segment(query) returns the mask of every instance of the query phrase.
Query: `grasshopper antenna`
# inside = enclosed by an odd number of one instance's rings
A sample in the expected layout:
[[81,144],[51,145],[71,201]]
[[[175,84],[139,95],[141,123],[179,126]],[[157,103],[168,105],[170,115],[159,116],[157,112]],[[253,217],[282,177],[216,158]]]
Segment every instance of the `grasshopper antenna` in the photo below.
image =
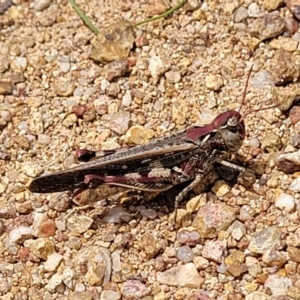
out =
[[243,94],[243,99],[240,107],[238,111],[239,112],[240,112],[242,108],[245,104],[246,95],[247,91],[250,78],[251,72],[252,74],[253,64],[250,68],[247,78],[246,83]]
[[[253,64],[250,68],[249,72],[247,77],[246,84],[243,94],[243,99],[240,107],[238,111],[239,112],[240,112],[242,108],[245,104],[246,95],[251,74],[253,69]],[[247,112],[245,112],[243,117],[241,118],[243,119],[248,115],[251,113],[258,112],[260,111],[269,109],[278,107],[280,105],[276,104],[275,105],[267,106],[269,107],[262,108],[251,110]]]

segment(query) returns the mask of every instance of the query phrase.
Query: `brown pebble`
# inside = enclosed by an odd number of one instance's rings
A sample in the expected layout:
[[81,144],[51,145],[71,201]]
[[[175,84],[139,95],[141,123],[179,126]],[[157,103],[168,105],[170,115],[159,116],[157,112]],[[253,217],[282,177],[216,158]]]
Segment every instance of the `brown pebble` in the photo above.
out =
[[77,117],[82,117],[87,110],[87,106],[85,105],[76,105],[72,107],[72,110]]
[[96,118],[96,113],[94,109],[91,109],[87,111],[83,114],[83,120],[86,122],[91,122],[95,120]]
[[39,226],[36,235],[39,237],[43,238],[53,236],[55,233],[56,229],[54,221],[53,221],[49,219],[47,220],[46,220],[42,223]]
[[32,206],[30,201],[25,201],[27,202],[19,203],[15,206],[17,206],[18,213],[23,214],[27,214],[31,212],[32,210]]
[[24,136],[18,136],[14,138],[14,142],[18,144],[19,145],[21,149],[28,150],[29,150],[30,146],[29,140]]
[[289,246],[287,250],[289,255],[290,260],[294,261],[298,263],[300,262],[300,249],[299,249],[295,247]]
[[10,160],[11,159],[11,155],[8,153],[4,151],[0,151],[0,159],[5,160]]
[[12,94],[13,90],[13,85],[11,81],[1,81],[0,84],[0,95],[7,95]]
[[124,76],[128,71],[128,62],[125,60],[117,60],[110,63],[105,66],[106,75],[106,79],[110,82],[114,80],[119,77]]
[[141,47],[147,45],[149,45],[149,41],[146,37],[142,35],[143,36],[140,36],[135,39],[135,43],[136,47],[140,48]]
[[285,160],[280,160],[279,162],[278,160],[277,166],[278,170],[284,172],[286,174],[291,174],[300,171],[300,165],[298,165],[291,161]]
[[137,61],[138,60],[134,57],[128,57],[127,60],[128,66],[131,67],[135,66]]
[[289,113],[289,117],[292,123],[295,124],[299,122],[300,118],[300,106],[295,106],[293,107],[292,107]]
[[258,147],[254,147],[256,148],[252,148],[250,151],[250,154],[255,157],[259,155],[261,153],[261,149]]
[[299,27],[299,23],[296,19],[292,18],[287,18],[285,19],[286,27],[287,31],[292,35],[296,33],[297,32]]

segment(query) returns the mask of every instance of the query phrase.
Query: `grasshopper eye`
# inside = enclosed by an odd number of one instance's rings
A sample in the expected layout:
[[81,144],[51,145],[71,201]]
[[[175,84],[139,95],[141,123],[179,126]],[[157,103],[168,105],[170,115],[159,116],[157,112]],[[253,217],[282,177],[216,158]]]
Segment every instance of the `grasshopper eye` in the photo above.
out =
[[229,129],[233,129],[238,128],[239,124],[239,122],[238,118],[234,116],[235,117],[228,118],[227,122],[227,126]]

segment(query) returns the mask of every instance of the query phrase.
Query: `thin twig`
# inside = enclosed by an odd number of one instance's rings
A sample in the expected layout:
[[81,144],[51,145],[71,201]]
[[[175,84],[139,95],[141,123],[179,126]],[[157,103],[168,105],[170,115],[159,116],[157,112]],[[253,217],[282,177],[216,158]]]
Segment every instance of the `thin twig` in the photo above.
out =
[[[145,20],[137,23],[133,25],[133,27],[137,27],[144,24],[154,21],[159,20],[157,19],[165,18],[169,16],[179,9],[185,4],[187,0],[181,0],[177,5],[171,8],[165,12],[159,15]],[[76,12],[79,16],[85,23],[89,28],[89,29],[97,35],[99,34],[99,32],[98,28],[95,27],[91,21],[85,14],[77,5],[75,2],[75,0],[69,0],[70,3]]]
[[90,29],[93,32],[97,35],[99,34],[99,30],[95,27],[91,21],[77,5],[75,2],[75,0],[69,0],[70,3],[76,12],[85,23]]
[[165,18],[169,16],[175,12],[175,11],[179,9],[185,4],[187,0],[182,0],[175,6],[171,8],[165,12],[159,15],[145,20],[137,23],[133,25],[133,27],[137,27],[144,24],[154,21],[159,20],[157,19]]

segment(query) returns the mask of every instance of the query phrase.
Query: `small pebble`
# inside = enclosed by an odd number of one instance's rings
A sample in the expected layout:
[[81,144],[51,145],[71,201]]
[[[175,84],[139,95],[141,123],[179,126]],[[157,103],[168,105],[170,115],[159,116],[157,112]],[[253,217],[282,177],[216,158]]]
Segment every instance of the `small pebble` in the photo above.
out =
[[51,0],[35,0],[34,3],[34,9],[38,11],[42,11],[47,8],[49,7],[52,2]]
[[43,169],[41,165],[40,164],[36,164],[28,162],[29,163],[26,163],[22,164],[21,168],[23,173],[24,173],[28,176],[33,178],[40,174],[41,173]]
[[30,239],[33,237],[33,232],[32,228],[25,226],[19,226],[11,231],[9,234],[10,240],[13,244],[14,243],[22,244],[25,240]]
[[285,20],[286,24],[286,28],[290,34],[290,35],[294,35],[298,31],[299,27],[299,21],[295,20],[297,19],[291,18],[286,18]]
[[38,136],[37,143],[44,145],[48,145],[51,141],[51,139],[49,135],[43,134],[39,134]]
[[292,123],[295,124],[298,122],[299,122],[300,118],[300,106],[293,106],[289,112],[289,117]]
[[182,229],[178,234],[177,239],[181,244],[185,244],[190,246],[194,246],[200,242],[200,236],[198,232],[194,230],[193,231],[185,230],[187,229]]
[[205,243],[205,244],[202,251],[202,256],[207,259],[214,262],[221,263],[224,258],[226,255],[227,247],[226,242],[225,240],[221,241],[215,240],[217,241],[209,240]]
[[74,290],[76,283],[76,279],[77,281],[78,277],[75,270],[67,267],[63,270],[62,278],[63,282],[69,289]]
[[263,229],[257,232],[253,235],[251,239],[248,247],[250,251],[256,254],[264,254],[268,249],[275,248],[280,245],[280,237],[281,231],[279,228],[275,227],[268,227],[265,229]]
[[84,114],[88,109],[89,108],[85,105],[76,105],[72,107],[72,110],[77,117],[82,117]]
[[276,297],[274,296],[286,295],[286,294],[288,290],[293,284],[290,278],[284,277],[286,276],[282,276],[275,274],[270,274],[267,279],[264,285],[265,287],[270,289],[272,293],[272,296]]
[[93,222],[93,219],[87,216],[83,215],[74,215],[67,219],[67,226],[69,230],[79,233],[83,233],[89,229]]
[[291,136],[290,141],[292,146],[299,149],[300,145],[300,134],[295,134]]
[[212,188],[212,191],[216,194],[218,198],[222,198],[227,194],[230,192],[230,188],[228,184],[223,180],[219,180],[218,182],[217,180]]
[[[274,249],[269,249],[263,254],[262,259],[262,261],[267,265],[272,267],[274,266],[278,266],[276,267],[280,268],[287,262],[287,258],[286,255],[285,255],[279,251]],[[298,254],[300,254],[299,252]]]
[[218,91],[223,85],[223,80],[221,76],[222,75],[207,75],[205,79],[205,83],[207,88],[214,91]]
[[108,82],[111,82],[116,79],[120,77],[125,75],[128,72],[129,68],[128,64],[126,60],[117,60],[108,64],[105,68],[106,78]]
[[165,284],[171,286],[177,286],[194,288],[198,288],[203,284],[204,280],[199,274],[193,263],[188,263],[184,265],[179,265],[171,268],[163,272],[158,272],[157,275],[157,281],[162,284]]
[[[300,177],[296,177],[298,178],[294,179],[289,187],[289,190],[297,193],[300,192]],[[286,197],[285,198],[286,200]]]
[[51,254],[47,257],[47,259],[44,264],[45,270],[48,272],[54,272],[58,267],[62,261],[63,260],[63,256],[60,254],[55,252]]
[[12,60],[10,65],[11,69],[15,72],[24,72],[26,70],[27,66],[27,59],[24,57],[17,57],[13,60]]
[[157,99],[159,100],[155,101],[153,108],[156,110],[154,111],[162,111],[164,103],[163,99]]
[[259,17],[261,14],[260,8],[257,3],[254,2],[250,4],[248,8],[248,13],[249,17]]
[[129,90],[127,90],[122,98],[122,105],[126,106],[126,107],[130,106],[131,102],[132,102],[132,98],[131,91]]
[[69,114],[63,121],[63,125],[69,128],[70,127],[71,127],[75,124],[76,124],[78,120],[78,116],[77,118],[76,114]]
[[151,75],[154,79],[158,80],[171,66],[170,61],[167,57],[151,56],[148,67]]
[[60,56],[59,63],[59,67],[61,72],[66,73],[70,70],[71,65],[70,62],[70,58],[67,56],[62,56],[61,58]]
[[125,134],[127,131],[129,127],[130,117],[130,113],[125,111],[119,111],[121,112],[111,114],[107,114],[102,116],[102,120],[107,127],[114,131],[116,133],[120,135]]
[[128,223],[132,218],[132,216],[129,212],[125,211],[123,207],[117,206],[115,206],[109,210],[105,217],[102,218],[102,222],[105,223],[120,223],[124,222]]
[[30,248],[34,255],[44,260],[47,260],[48,256],[55,252],[55,244],[47,238],[39,238],[35,240],[34,241],[30,246]]
[[235,209],[223,203],[215,203],[209,202],[202,206],[199,210],[193,222],[193,225],[202,238],[215,238],[220,230],[226,230],[235,219],[236,217],[236,213]]
[[179,260],[185,263],[191,262],[193,260],[194,256],[192,249],[188,246],[182,246],[178,248],[176,252],[176,255]]
[[53,293],[60,293],[60,294],[64,292],[65,288],[65,287],[62,281],[62,277],[61,275],[56,273],[50,278],[48,282],[45,286],[48,292]]
[[73,82],[67,81],[60,80],[62,81],[57,81],[54,85],[54,92],[59,96],[63,96],[65,97],[70,96],[72,95],[74,90],[75,90],[75,86]]
[[209,263],[210,264],[209,260],[200,256],[195,256],[193,259],[193,261],[197,270],[200,270],[207,269],[205,268],[209,267]]
[[278,8],[284,4],[284,1],[282,0],[265,0],[267,1],[263,1],[263,4],[266,10],[271,11],[278,9]]
[[260,142],[258,138],[256,137],[254,137],[249,140],[249,144],[252,148],[256,148],[260,147]]
[[246,230],[245,226],[242,222],[235,220],[230,226],[227,231],[231,234],[234,239],[238,241],[246,234]]
[[1,81],[0,79],[0,95],[8,95],[12,94],[13,90],[13,83],[10,81]]
[[177,71],[169,71],[165,73],[166,78],[169,83],[174,83],[172,84],[180,82],[181,78],[181,76],[179,72]]
[[235,23],[239,23],[245,20],[246,18],[247,20],[248,15],[248,11],[246,7],[242,6],[241,6],[237,8],[234,14],[234,21]]
[[122,295],[126,298],[132,298],[132,297],[141,299],[148,295],[150,295],[151,291],[152,290],[140,281],[138,280],[128,280],[124,282],[121,288],[121,291]]
[[56,229],[54,221],[48,218],[46,214],[40,213],[36,213],[35,212],[34,217],[32,228],[34,231],[34,235],[37,237],[46,237],[53,236],[55,232]]
[[28,139],[24,136],[18,136],[14,138],[14,141],[19,145],[21,149],[28,150],[29,150],[30,146],[30,143]]
[[138,211],[142,214],[141,215],[149,219],[154,220],[157,216],[157,212],[155,210],[151,209],[141,209]]
[[141,47],[149,45],[149,41],[146,36],[143,35],[135,38],[135,43],[136,47],[141,48]]
[[[279,197],[275,199],[275,206],[280,209],[287,213],[289,213],[293,211],[295,206],[295,200],[292,196],[285,193],[281,193]],[[298,193],[300,190],[300,180],[299,179],[297,183],[296,184]],[[292,190],[291,187],[292,185],[293,187],[293,183],[292,183],[289,189]]]
[[[110,96],[117,97],[117,96],[120,92],[121,89],[120,88],[119,84],[115,82],[111,82],[109,86],[106,89],[107,94]],[[133,94],[132,90],[131,93]]]
[[280,16],[279,12],[277,13],[278,12],[274,13],[270,13],[260,17],[256,18],[251,25],[250,30],[251,35],[260,39],[261,41],[272,38],[272,37],[276,37],[283,33],[285,29],[285,23],[284,19]]

